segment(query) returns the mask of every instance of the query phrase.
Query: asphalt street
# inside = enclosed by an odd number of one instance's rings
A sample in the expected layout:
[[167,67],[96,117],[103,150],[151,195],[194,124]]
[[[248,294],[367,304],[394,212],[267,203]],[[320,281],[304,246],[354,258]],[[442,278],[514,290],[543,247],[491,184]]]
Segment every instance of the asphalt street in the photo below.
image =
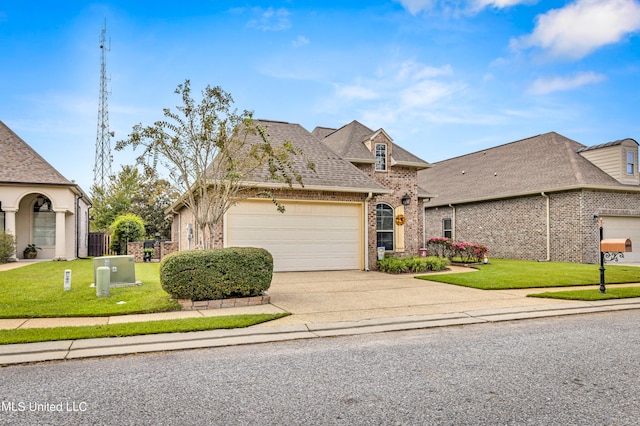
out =
[[242,346],[0,367],[0,424],[7,425],[175,425],[271,425],[276,424],[311,425],[441,425],[636,425],[640,416],[640,310],[625,311],[417,330]]

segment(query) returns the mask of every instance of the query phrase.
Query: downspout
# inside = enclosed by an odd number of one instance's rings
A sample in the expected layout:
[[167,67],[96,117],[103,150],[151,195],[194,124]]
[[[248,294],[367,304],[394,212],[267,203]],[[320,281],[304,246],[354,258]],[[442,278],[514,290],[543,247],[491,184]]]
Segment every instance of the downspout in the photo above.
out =
[[454,205],[450,204],[449,205],[449,206],[452,210],[452,241],[455,241],[456,239],[456,209]]
[[80,232],[80,216],[79,212],[80,208],[79,203],[81,196],[76,195],[75,198],[75,211],[76,221],[75,231],[76,241],[75,245],[76,249],[76,258],[79,258]]
[[423,248],[426,247],[426,202],[428,201],[423,200],[422,207],[422,216],[423,220],[422,227],[423,235],[421,247]]
[[365,271],[369,271],[369,256],[368,252],[369,248],[369,240],[368,236],[369,232],[368,209],[368,202],[373,198],[373,193],[369,192],[364,202],[364,216],[363,220],[364,224],[364,255]]
[[550,198],[545,192],[541,192],[541,195],[546,198],[546,259],[543,261],[547,262],[550,261]]

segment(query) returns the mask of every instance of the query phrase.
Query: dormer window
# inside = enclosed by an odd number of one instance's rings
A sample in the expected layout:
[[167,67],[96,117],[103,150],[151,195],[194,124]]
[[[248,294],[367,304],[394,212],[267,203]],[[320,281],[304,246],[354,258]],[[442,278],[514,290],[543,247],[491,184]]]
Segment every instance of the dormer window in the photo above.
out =
[[387,148],[386,144],[376,144],[375,147],[376,162],[375,169],[377,171],[387,171]]
[[635,171],[635,152],[633,151],[627,151],[626,156],[627,154],[627,162],[626,160],[627,168],[627,175],[634,175]]

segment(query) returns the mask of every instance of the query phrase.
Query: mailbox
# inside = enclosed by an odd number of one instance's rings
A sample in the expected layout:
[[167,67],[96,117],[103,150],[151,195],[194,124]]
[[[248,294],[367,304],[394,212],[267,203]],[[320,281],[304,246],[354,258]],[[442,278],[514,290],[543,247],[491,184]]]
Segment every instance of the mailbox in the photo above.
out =
[[632,243],[630,239],[605,239],[601,241],[600,248],[601,252],[619,252],[617,253],[632,252]]

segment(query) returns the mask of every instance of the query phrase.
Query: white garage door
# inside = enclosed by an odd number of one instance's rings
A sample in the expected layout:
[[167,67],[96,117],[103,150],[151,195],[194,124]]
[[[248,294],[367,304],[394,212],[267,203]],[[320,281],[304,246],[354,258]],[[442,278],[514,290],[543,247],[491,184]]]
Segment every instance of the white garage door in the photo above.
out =
[[361,269],[362,250],[361,246],[362,234],[361,203],[324,203],[284,201],[285,213],[278,212],[270,200],[246,200],[229,209],[225,221],[225,246],[248,246],[265,248],[274,256],[274,271],[297,271]]
[[624,253],[624,259],[622,259],[617,263],[640,263],[640,217],[603,217],[603,230],[604,238],[607,239],[629,238],[632,242],[632,253]]

